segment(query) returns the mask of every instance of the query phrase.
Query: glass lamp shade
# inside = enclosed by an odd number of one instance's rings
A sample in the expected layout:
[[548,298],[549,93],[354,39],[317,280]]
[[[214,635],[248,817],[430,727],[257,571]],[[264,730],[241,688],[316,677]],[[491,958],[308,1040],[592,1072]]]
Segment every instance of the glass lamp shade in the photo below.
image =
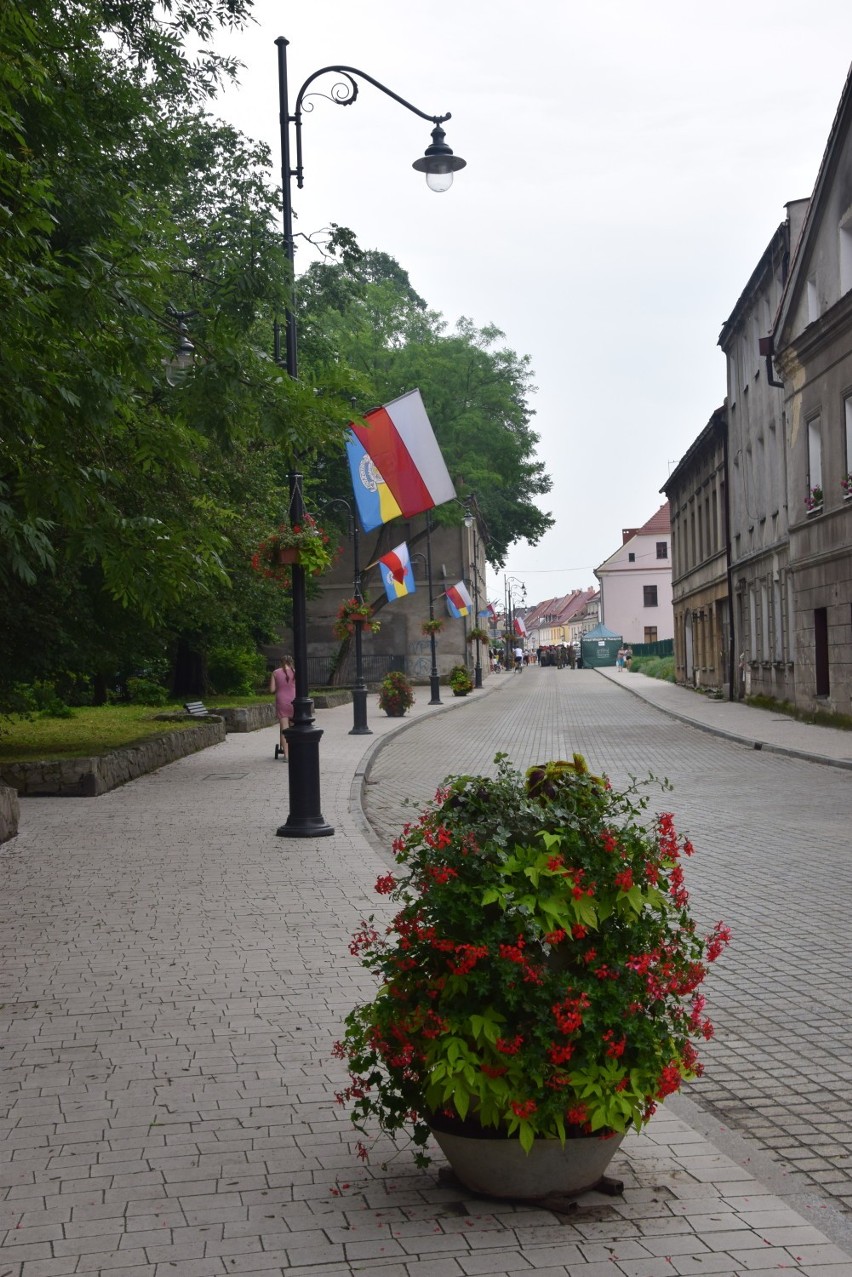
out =
[[442,193],[452,186],[454,172],[466,166],[466,160],[454,155],[451,148],[446,144],[444,131],[438,124],[432,132],[432,144],[428,146],[424,155],[412,164],[414,169],[425,174],[428,188],[437,193]]
[[454,176],[452,171],[444,172],[428,172],[426,175],[426,182],[429,189],[436,193],[442,193],[448,190],[452,185]]

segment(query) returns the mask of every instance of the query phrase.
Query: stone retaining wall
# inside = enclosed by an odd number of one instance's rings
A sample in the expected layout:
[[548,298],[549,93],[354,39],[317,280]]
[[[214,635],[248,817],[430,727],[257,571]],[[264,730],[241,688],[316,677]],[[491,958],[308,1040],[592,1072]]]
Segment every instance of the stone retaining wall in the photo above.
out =
[[9,840],[18,833],[19,805],[17,791],[10,787],[0,784],[0,843]]
[[227,733],[242,733],[276,725],[277,721],[274,702],[241,707],[210,707],[210,713],[220,716],[224,720]]
[[148,738],[101,756],[82,758],[44,760],[22,763],[0,763],[0,782],[12,787],[22,797],[42,796],[91,797],[103,794],[129,781],[187,755],[225,740],[225,725],[221,718],[212,716],[202,720],[194,720],[187,728]]

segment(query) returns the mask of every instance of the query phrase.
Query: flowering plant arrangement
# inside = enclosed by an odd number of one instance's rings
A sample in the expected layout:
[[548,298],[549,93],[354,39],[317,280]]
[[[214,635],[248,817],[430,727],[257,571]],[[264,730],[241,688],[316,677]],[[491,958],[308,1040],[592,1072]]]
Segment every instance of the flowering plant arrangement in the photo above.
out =
[[810,488],[808,494],[805,499],[805,504],[808,511],[822,507],[824,498],[823,488],[819,485]]
[[310,575],[320,575],[329,569],[336,555],[329,537],[312,516],[306,513],[301,523],[294,524],[284,521],[261,541],[251,560],[252,568],[270,579],[289,582],[290,570],[294,562],[298,562]]
[[453,667],[449,675],[449,685],[454,693],[460,695],[465,695],[473,689],[474,683],[470,673],[466,666],[460,664]]
[[408,824],[394,843],[398,871],[380,876],[375,889],[399,907],[388,925],[365,919],[349,948],[381,982],[375,998],[351,1011],[335,1054],[348,1063],[350,1083],[337,1097],[362,1133],[369,1118],[391,1137],[410,1127],[418,1165],[426,1165],[429,1128],[516,1138],[527,1152],[537,1137],[568,1138],[642,1127],[662,1099],[702,1072],[695,1043],[713,1035],[699,987],[730,937],[722,923],[701,937],[690,914],[681,858],[694,850],[676,831],[672,814],[647,815],[648,800],[635,781],[621,793],[589,772],[582,755],[572,759],[535,766],[523,777],[499,754],[496,775],[451,777],[416,823]]
[[402,716],[415,701],[412,684],[401,671],[390,671],[385,677],[380,685],[379,698],[379,708],[386,712],[389,716]]
[[360,600],[354,596],[344,600],[339,606],[336,619],[333,625],[333,631],[336,637],[342,640],[354,633],[356,624],[369,627],[370,631],[375,634],[381,631],[381,622],[373,618],[372,606],[365,600]]
[[852,473],[848,473],[841,481],[841,487],[847,495],[852,495]]
[[476,642],[485,643],[489,642],[489,635],[487,631],[480,627],[474,627],[467,633],[467,642],[472,643]]
[[421,631],[424,635],[438,634],[442,631],[444,622],[442,618],[430,618],[422,622]]

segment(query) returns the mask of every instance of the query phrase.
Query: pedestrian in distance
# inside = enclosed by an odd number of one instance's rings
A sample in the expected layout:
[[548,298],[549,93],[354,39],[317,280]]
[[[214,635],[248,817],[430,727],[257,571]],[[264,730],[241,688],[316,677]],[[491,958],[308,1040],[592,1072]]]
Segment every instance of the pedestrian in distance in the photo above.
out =
[[519,647],[514,648],[514,661],[515,671],[518,672],[523,670],[523,650]]
[[275,694],[275,709],[279,724],[280,741],[275,748],[275,758],[282,756],[288,758],[287,745],[285,734],[286,728],[293,725],[293,703],[295,695],[295,671],[292,655],[283,655],[279,667],[272,672],[269,685],[269,691]]
[[632,658],[633,654],[630,645],[627,645],[625,649],[625,668],[629,671],[631,667]]
[[618,672],[623,672],[625,661],[625,649],[622,647],[618,649],[616,660],[616,668]]

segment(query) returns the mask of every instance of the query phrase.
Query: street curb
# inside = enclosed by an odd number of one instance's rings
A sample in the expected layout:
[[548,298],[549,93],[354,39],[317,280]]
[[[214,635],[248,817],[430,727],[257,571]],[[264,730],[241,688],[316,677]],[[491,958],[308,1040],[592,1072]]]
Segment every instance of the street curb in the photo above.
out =
[[[702,722],[694,718],[658,704],[642,695],[641,691],[633,687],[626,680],[616,684],[661,713],[704,732],[751,748],[757,751],[765,751],[801,760],[852,771],[852,760],[834,759],[825,755],[813,753],[754,739],[753,737],[731,732]],[[599,670],[594,670],[609,682],[614,681]]]
[[[394,863],[392,852],[385,845],[368,820],[363,805],[364,787],[370,783],[369,775],[371,768],[385,747],[395,740],[400,734],[409,730],[421,722],[426,715],[419,715],[414,718],[403,720],[399,726],[372,742],[363,755],[356,769],[350,786],[349,801],[349,810],[359,826],[359,831],[374,851]],[[467,697],[460,697],[434,708],[434,714],[439,715],[457,710],[469,702]],[[477,696],[495,694],[504,684],[498,682],[491,686],[485,686],[476,692]],[[499,677],[493,674],[488,682]]]

